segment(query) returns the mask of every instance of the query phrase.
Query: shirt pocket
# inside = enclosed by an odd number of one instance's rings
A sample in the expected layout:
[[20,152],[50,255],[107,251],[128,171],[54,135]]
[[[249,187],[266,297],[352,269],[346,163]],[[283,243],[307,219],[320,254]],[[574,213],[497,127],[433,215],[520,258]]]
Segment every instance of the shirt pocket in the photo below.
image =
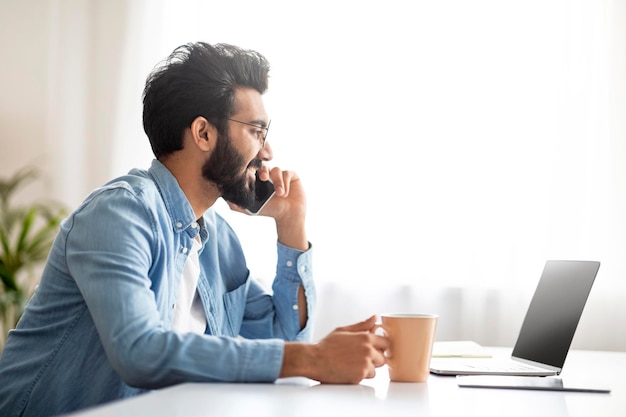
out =
[[228,335],[235,337],[239,335],[240,330],[243,319],[250,280],[248,277],[245,282],[235,289],[229,292],[224,293],[223,298],[224,303],[226,320],[225,321],[225,329],[229,330],[230,334]]

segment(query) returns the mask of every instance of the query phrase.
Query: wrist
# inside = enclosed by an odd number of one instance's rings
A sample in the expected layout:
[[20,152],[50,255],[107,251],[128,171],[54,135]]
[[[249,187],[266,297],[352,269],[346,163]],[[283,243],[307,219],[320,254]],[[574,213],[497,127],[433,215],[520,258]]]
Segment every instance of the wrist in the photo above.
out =
[[295,342],[286,342],[284,345],[284,349],[283,362],[280,374],[280,378],[289,377],[312,377],[312,370],[314,367],[314,344]]
[[303,218],[293,219],[294,218],[276,220],[276,226],[278,241],[282,244],[291,248],[303,251],[309,250],[309,243],[306,236],[304,216]]

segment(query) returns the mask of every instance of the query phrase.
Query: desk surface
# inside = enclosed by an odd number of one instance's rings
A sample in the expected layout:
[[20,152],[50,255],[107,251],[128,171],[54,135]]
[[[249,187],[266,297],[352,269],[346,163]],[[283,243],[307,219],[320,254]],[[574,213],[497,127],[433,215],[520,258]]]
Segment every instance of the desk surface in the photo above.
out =
[[[532,391],[458,387],[455,377],[430,375],[427,383],[389,383],[386,367],[378,369],[376,378],[364,381],[359,385],[322,385],[304,378],[282,379],[273,384],[188,383],[156,391],[140,396],[72,414],[73,417],[89,417],[112,416],[120,417],[159,416],[175,417],[218,416],[292,417],[349,415],[362,417],[371,416],[499,416],[582,416],[626,416],[626,353],[615,352],[571,351],[561,376],[565,379],[607,386],[612,390],[610,394],[545,391]],[[492,349],[495,355],[508,356],[510,349]]]

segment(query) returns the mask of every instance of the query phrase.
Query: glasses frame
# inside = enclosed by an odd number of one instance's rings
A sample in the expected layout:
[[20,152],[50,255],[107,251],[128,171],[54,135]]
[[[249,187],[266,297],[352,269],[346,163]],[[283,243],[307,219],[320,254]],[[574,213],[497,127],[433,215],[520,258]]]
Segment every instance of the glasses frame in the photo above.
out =
[[260,147],[262,148],[265,146],[267,134],[268,134],[271,122],[271,120],[269,121],[268,122],[267,126],[263,126],[259,124],[247,122],[242,121],[230,118],[227,119],[227,120],[245,125],[258,128],[260,130],[256,132],[257,138],[257,139],[261,141],[262,146]]

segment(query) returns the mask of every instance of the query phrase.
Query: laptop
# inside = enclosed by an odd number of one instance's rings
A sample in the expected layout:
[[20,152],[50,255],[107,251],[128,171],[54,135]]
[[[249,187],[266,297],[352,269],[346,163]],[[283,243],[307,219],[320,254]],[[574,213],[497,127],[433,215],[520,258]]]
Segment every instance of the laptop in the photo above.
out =
[[574,261],[550,260],[547,261],[528,309],[510,358],[431,358],[430,369],[432,373],[442,375],[501,375],[524,376],[544,376],[559,375],[562,369],[568,353],[585,304],[600,266],[598,261]]

